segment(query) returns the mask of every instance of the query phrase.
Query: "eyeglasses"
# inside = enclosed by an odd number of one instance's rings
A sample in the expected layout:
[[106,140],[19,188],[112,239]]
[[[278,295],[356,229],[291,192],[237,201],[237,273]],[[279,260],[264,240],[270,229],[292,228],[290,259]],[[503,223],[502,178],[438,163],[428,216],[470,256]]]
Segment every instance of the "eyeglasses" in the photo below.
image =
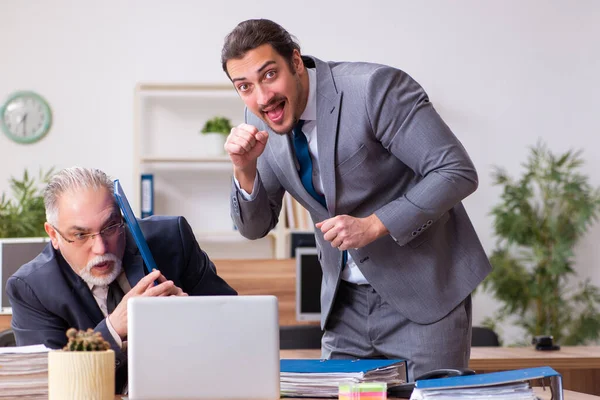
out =
[[96,236],[100,235],[102,238],[107,239],[112,238],[122,233],[122,229],[124,225],[124,221],[108,226],[96,233],[91,233],[85,234],[81,233],[77,233],[73,235],[73,239],[68,238],[58,230],[55,226],[51,225],[58,234],[67,242],[73,244],[77,246],[81,246],[87,242],[91,239],[93,240]]

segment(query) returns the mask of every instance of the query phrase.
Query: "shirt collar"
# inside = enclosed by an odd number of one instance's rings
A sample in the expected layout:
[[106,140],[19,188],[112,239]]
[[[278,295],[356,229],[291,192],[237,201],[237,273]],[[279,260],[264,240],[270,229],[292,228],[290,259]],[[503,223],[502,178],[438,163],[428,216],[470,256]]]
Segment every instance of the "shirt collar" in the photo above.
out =
[[305,68],[308,73],[309,83],[309,93],[307,103],[305,109],[300,118],[301,119],[307,121],[315,121],[317,116],[317,112],[316,111],[317,107],[316,100],[316,68]]

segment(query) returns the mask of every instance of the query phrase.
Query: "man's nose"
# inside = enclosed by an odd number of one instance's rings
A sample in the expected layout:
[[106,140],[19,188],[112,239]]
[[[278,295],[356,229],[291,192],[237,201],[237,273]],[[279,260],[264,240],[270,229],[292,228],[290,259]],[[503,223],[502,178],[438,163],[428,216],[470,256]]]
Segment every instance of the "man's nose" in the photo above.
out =
[[262,107],[264,107],[268,105],[270,101],[273,96],[271,92],[266,88],[259,86],[258,87],[256,91],[257,93],[257,103]]
[[92,249],[95,254],[104,254],[106,253],[107,245],[105,239],[102,235],[98,233],[90,238],[89,240],[92,240]]

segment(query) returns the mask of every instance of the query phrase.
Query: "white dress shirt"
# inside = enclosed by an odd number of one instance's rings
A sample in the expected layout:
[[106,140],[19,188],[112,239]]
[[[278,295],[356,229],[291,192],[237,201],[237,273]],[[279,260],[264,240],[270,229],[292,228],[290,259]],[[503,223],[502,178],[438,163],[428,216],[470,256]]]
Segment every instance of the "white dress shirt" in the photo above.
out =
[[[93,285],[88,283],[88,285],[100,309],[105,317],[108,316],[107,304],[108,286]],[[116,343],[118,344],[121,349],[125,349],[127,345],[127,341],[122,341],[110,322],[109,318],[106,318],[106,324],[108,329]],[[125,294],[131,290],[131,287],[124,272],[122,272],[116,279],[119,285]]]
[[[313,164],[312,175],[314,188],[318,194],[323,195],[324,191],[319,169],[318,158],[317,135],[317,111],[316,88],[316,70],[313,68],[307,68],[309,81],[309,94],[306,107],[300,118],[305,121],[302,130],[306,137],[308,142],[309,150]],[[356,284],[367,284],[368,282],[362,273],[359,269],[349,253],[348,254],[346,268],[343,268],[341,279]],[[252,192],[253,196],[241,188],[238,181],[234,178],[235,184],[242,196],[246,200],[253,200],[255,196],[258,183],[258,176],[257,174]]]

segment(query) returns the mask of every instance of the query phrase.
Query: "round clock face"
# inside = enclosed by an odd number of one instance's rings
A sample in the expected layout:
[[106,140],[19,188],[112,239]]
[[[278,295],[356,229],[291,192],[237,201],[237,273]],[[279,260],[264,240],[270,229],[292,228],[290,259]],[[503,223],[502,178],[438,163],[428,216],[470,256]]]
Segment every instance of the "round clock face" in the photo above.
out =
[[40,96],[32,92],[17,92],[9,97],[0,110],[0,124],[2,129],[9,138],[20,143],[32,143],[42,138],[50,129],[52,117],[50,108],[45,100]]

